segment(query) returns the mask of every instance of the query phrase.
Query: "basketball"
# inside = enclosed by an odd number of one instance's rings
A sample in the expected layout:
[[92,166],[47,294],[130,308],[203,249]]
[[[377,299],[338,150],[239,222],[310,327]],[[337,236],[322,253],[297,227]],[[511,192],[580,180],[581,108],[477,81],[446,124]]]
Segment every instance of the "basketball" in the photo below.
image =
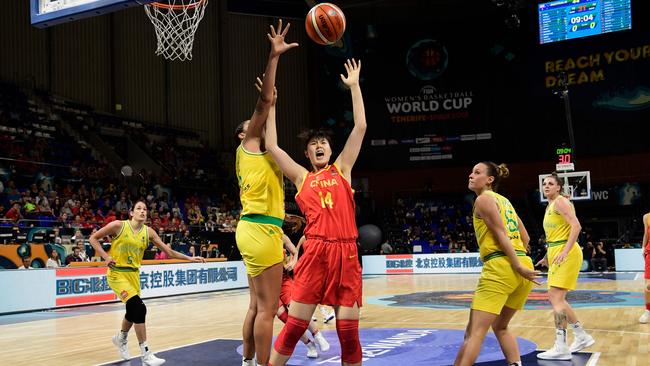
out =
[[305,22],[305,26],[308,36],[315,42],[322,45],[331,45],[338,41],[342,36],[346,27],[346,21],[345,16],[339,7],[330,3],[321,3],[314,6],[308,13]]

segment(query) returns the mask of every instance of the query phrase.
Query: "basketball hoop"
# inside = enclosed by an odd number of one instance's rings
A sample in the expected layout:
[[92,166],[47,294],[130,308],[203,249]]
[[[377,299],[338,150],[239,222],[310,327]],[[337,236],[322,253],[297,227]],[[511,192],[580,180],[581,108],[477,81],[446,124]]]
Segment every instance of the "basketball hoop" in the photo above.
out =
[[192,59],[192,49],[195,33],[199,23],[203,17],[208,0],[167,0],[160,2],[153,2],[145,5],[145,11],[154,26],[157,38],[157,45],[156,54],[161,55],[168,60],[178,60],[183,61]]

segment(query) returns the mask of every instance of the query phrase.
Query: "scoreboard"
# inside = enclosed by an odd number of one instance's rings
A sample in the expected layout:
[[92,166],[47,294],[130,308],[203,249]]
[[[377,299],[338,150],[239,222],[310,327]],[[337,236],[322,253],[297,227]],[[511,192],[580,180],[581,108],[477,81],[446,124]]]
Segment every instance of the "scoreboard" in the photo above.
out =
[[623,30],[631,29],[632,23],[630,0],[556,0],[538,4],[540,44],[584,37]]

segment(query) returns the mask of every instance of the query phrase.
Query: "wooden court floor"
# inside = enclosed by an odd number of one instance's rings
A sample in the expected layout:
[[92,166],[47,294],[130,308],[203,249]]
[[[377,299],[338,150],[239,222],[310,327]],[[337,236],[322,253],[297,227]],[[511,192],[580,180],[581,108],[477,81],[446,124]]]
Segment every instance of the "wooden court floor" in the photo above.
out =
[[[93,365],[117,360],[117,353],[111,342],[111,337],[116,331],[124,313],[124,306],[116,303],[50,311],[0,316],[0,365]],[[148,308],[147,322],[149,343],[154,352],[215,339],[241,339],[241,326],[248,302],[248,289],[144,300]],[[418,293],[458,291],[447,298],[467,300],[474,289],[478,275],[395,275],[391,276],[372,276],[364,278],[364,305],[360,328],[431,328],[464,329],[469,315],[469,309],[437,309],[422,307],[389,306],[373,303],[373,299]],[[615,303],[605,304],[595,308],[577,308],[576,312],[586,328],[596,338],[596,344],[587,350],[600,354],[596,365],[650,366],[650,324],[639,324],[637,320],[642,311],[640,306],[620,306]],[[536,343],[541,350],[552,346],[554,339],[552,314],[548,304],[544,309],[523,311],[517,314],[511,324],[516,335]],[[581,281],[577,290],[591,290],[596,294],[611,294],[615,292],[631,292],[634,297],[642,296],[643,280],[641,275],[630,274],[624,279]],[[139,355],[135,334],[131,332],[129,336],[131,356]],[[279,332],[282,323],[275,320],[275,333]],[[334,324],[322,325],[322,329],[334,329]]]

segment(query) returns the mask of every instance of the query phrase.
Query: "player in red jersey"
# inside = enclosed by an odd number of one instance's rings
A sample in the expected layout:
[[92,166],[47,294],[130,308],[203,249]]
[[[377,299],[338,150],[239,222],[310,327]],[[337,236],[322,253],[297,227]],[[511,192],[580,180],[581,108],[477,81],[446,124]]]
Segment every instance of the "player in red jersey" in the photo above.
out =
[[[304,243],[305,237],[302,236],[297,246],[294,246],[290,239],[287,235],[283,235],[282,239],[285,249],[285,259],[280,296],[277,313],[277,317],[285,324],[288,318],[288,311],[292,297],[293,281],[293,270],[297,261],[299,248]],[[307,358],[314,358],[318,357],[318,352],[316,346],[324,353],[331,347],[318,328],[315,323],[311,322],[305,332],[300,339],[308,349]],[[313,341],[308,338],[310,333],[313,337]],[[286,250],[289,252],[287,256]]]
[[332,153],[329,135],[322,131],[311,132],[306,137],[306,155],[310,161],[312,171],[308,172],[277,145],[277,136],[275,122],[275,110],[271,108],[266,127],[266,147],[283,172],[297,187],[296,201],[306,218],[304,253],[294,269],[294,284],[288,319],[274,345],[270,363],[275,366],[284,365],[291,355],[297,342],[307,328],[317,304],[331,305],[335,308],[337,333],[341,346],[341,358],[343,365],[360,365],[362,360],[358,329],[359,317],[359,308],[362,304],[362,293],[361,270],[357,255],[356,239],[358,235],[355,219],[355,205],[351,184],[351,171],[360,151],[366,128],[366,121],[362,95],[359,83],[361,63],[351,59],[344,64],[348,76],[341,75],[341,79],[351,91],[353,106],[354,126],[341,153],[333,164],[329,164]]

